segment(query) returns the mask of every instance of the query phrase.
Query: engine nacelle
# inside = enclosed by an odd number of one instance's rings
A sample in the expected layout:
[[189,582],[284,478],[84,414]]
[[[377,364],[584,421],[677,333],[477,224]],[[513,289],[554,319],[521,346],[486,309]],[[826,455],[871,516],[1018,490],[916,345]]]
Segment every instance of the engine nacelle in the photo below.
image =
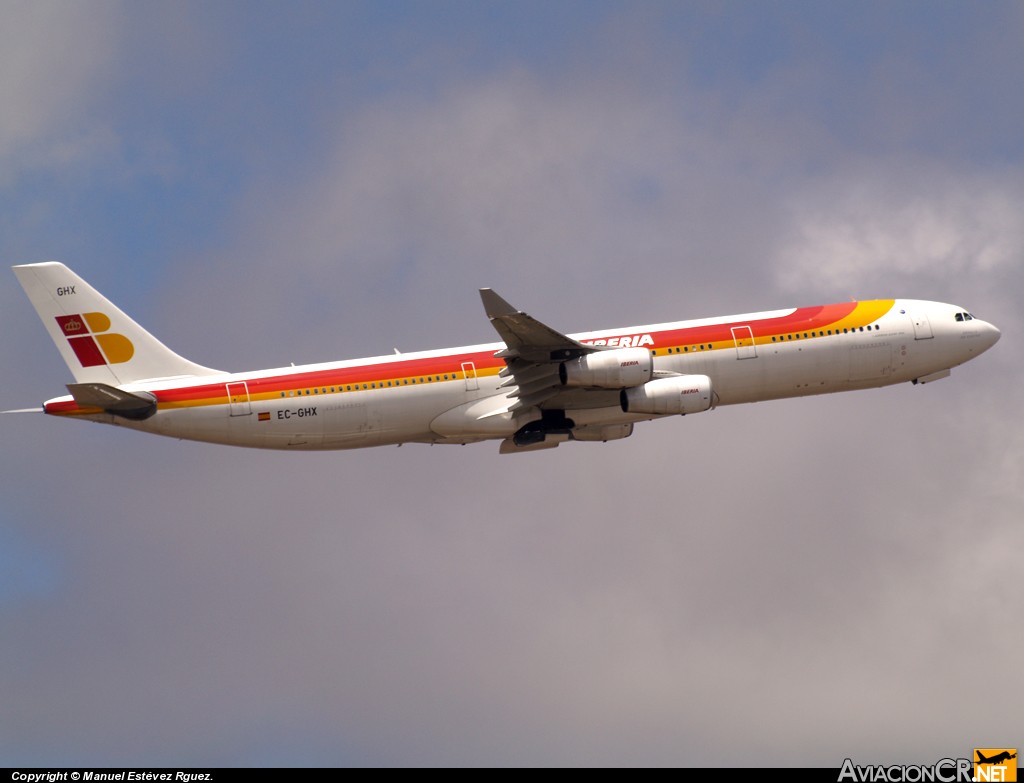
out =
[[707,411],[712,405],[713,399],[712,394],[711,379],[705,375],[684,375],[653,380],[638,387],[623,389],[620,396],[622,411],[630,413],[671,414],[686,414]]
[[603,425],[597,424],[578,426],[573,429],[570,434],[574,440],[581,441],[601,442],[629,437],[632,433],[634,424],[630,423],[625,424],[613,424]]
[[647,348],[624,348],[591,353],[560,364],[559,373],[562,384],[568,386],[620,389],[640,385],[650,380],[653,373],[653,357]]

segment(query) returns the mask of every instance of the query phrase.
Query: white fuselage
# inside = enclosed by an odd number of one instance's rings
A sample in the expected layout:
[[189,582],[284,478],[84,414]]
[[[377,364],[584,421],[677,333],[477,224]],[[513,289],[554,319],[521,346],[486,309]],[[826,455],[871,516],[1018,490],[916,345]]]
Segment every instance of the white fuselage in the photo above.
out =
[[[504,360],[493,356],[506,345],[492,344],[174,381],[139,382],[122,388],[155,395],[158,409],[151,417],[137,421],[79,406],[68,396],[46,402],[46,412],[110,423],[174,437],[250,447],[292,449],[341,449],[410,442],[460,443],[509,438],[523,426],[556,408],[580,428],[621,427],[659,416],[622,411],[619,388],[565,389],[549,402],[513,411]],[[651,350],[656,375],[708,376],[717,406],[877,387],[909,381],[929,381],[989,349],[1000,336],[997,328],[952,305],[914,300],[884,300],[650,325],[571,335],[577,341],[609,350],[620,346]],[[615,435],[578,438],[600,440],[627,435],[631,427]]]

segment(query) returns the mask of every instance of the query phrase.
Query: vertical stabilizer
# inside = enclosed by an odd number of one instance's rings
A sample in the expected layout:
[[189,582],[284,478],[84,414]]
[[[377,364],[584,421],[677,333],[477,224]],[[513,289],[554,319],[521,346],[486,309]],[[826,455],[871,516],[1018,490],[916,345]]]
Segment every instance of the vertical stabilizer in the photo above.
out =
[[66,266],[56,261],[12,267],[14,272],[78,383],[100,383],[116,386],[149,379],[220,374],[220,372],[191,362],[170,350]]

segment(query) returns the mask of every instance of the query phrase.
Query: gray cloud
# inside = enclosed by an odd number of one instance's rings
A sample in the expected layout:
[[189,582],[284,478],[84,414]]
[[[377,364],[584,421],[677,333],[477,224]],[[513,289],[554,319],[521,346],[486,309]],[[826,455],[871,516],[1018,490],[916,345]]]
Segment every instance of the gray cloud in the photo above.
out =
[[1018,263],[1024,243],[1024,222],[1016,206],[1021,202],[1020,178],[949,170],[931,171],[921,163],[905,168],[863,166],[831,172],[826,182],[811,185],[796,197],[793,207],[794,236],[789,246],[780,249],[779,273],[781,286],[794,289],[824,287],[834,290],[865,284],[878,285],[895,275],[905,279],[926,278],[932,286],[973,278],[989,279]]
[[12,175],[25,168],[38,167],[58,169],[70,166],[111,146],[111,131],[102,125],[79,123],[81,113],[101,87],[101,81],[109,76],[115,61],[113,56],[118,38],[118,18],[111,3],[95,3],[88,6],[49,2],[23,2],[16,0],[4,4],[4,23],[0,29],[0,106],[0,185],[8,184]]

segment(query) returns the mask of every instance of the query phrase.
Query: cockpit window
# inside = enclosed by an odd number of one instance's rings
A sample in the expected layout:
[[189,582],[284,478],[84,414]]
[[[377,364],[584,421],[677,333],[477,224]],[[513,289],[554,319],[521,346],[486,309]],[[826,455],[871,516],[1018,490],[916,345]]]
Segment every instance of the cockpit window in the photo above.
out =
[[960,322],[973,320],[974,316],[969,313],[965,312],[960,312],[955,315],[956,321]]

